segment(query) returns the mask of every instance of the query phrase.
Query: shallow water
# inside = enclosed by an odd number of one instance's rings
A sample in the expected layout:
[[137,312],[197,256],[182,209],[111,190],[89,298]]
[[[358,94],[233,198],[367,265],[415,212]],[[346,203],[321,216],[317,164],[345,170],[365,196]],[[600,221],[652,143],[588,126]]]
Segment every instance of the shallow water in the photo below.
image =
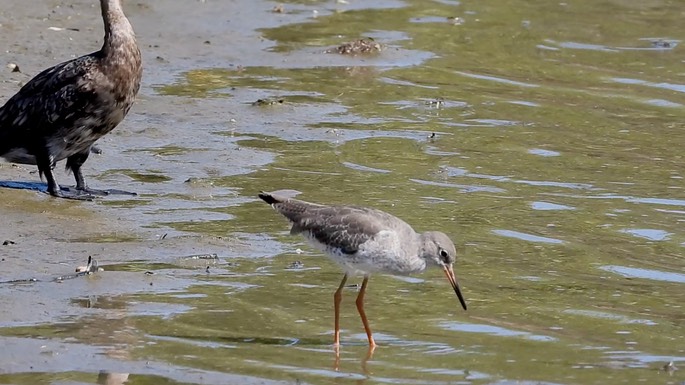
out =
[[[142,101],[127,120],[128,128],[103,140],[108,162],[92,160],[93,183],[140,191],[140,197],[99,200],[93,208],[178,240],[186,236],[231,239],[232,244],[201,242],[197,253],[218,253],[219,259],[186,259],[182,249],[145,247],[136,257],[104,265],[106,271],[81,281],[62,295],[81,312],[55,317],[54,322],[0,325],[10,355],[0,365],[0,384],[69,383],[204,383],[526,384],[685,383],[685,370],[663,371],[665,363],[685,366],[684,249],[685,194],[683,190],[685,89],[679,45],[685,4],[661,1],[583,2],[503,1],[381,1],[370,7],[364,2],[284,2],[285,15],[269,12],[276,3],[239,1],[228,4],[170,1],[188,17],[182,25],[229,61],[167,49],[163,62],[150,57]],[[286,222],[254,196],[259,190],[297,189],[305,200],[369,205],[399,215],[420,230],[440,229],[454,237],[460,254],[455,270],[470,308],[463,312],[439,270],[409,279],[376,275],[370,281],[366,309],[380,347],[368,358],[365,335],[353,304],[355,288],[346,290],[342,319],[343,346],[338,364],[332,349],[332,295],[342,275],[338,267],[289,233]],[[386,47],[379,55],[350,57],[321,53],[329,47],[361,37],[372,37]],[[147,9],[130,11],[134,25],[172,14],[154,1]],[[40,282],[33,285],[0,286],[3,295],[54,290],[56,283]],[[240,30],[235,54],[224,28]],[[88,242],[132,242],[130,238],[103,237]],[[264,97],[284,101],[265,106],[251,105]]]

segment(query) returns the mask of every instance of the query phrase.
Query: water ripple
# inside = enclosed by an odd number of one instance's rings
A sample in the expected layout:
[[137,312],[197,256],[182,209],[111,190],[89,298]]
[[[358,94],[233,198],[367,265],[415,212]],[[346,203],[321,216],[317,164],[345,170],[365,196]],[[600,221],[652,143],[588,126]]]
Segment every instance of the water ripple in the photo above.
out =
[[510,230],[492,230],[492,232],[498,235],[504,236],[532,242],[536,242],[556,244],[561,244],[565,242],[558,239],[539,236]]
[[647,104],[659,107],[676,108],[682,107],[683,105],[682,104],[663,99],[650,99],[643,101]]
[[539,107],[542,106],[538,103],[529,101],[521,100],[509,100],[508,103],[530,107]]
[[491,81],[516,86],[532,88],[539,87],[539,85],[530,83],[521,82],[503,78],[486,75],[474,74],[460,71],[456,71],[457,74],[467,77],[478,79]]
[[510,182],[529,185],[533,186],[554,187],[583,190],[594,190],[598,189],[591,184],[583,183],[562,182],[550,181],[519,180],[504,176],[472,173],[465,169],[447,166],[442,168],[446,172],[448,176],[455,177],[467,177],[492,180],[502,182]]
[[410,181],[421,184],[426,185],[430,185],[434,186],[456,188],[466,193],[475,192],[480,192],[501,193],[507,191],[500,188],[488,186],[481,186],[467,185],[457,184],[442,182],[429,181],[417,179],[410,179]]
[[610,80],[620,84],[637,85],[641,85],[656,88],[664,89],[678,92],[685,93],[685,85],[662,82],[658,83],[649,82],[644,80],[628,78],[620,78],[616,77],[614,78],[610,78]]
[[652,320],[644,319],[635,319],[627,317],[622,315],[605,312],[589,310],[573,309],[567,309],[562,312],[569,314],[585,316],[595,318],[614,320],[626,324],[642,324],[652,326],[658,324]]
[[634,236],[651,240],[656,241],[661,241],[668,240],[672,234],[663,230],[651,229],[623,229],[618,232],[630,234]]
[[344,161],[346,162],[342,162],[343,165],[354,170],[367,172],[386,173],[391,173],[391,171],[389,170],[374,168],[357,164],[355,163]]
[[681,362],[685,361],[685,357],[671,356],[653,355],[638,351],[629,351],[609,351],[605,353],[608,359],[614,361],[629,362],[628,367],[649,367],[651,363],[677,362]]
[[529,150],[528,151],[529,154],[537,155],[547,157],[553,157],[560,156],[560,153],[556,151],[546,150],[544,149],[534,148]]
[[531,208],[534,210],[544,211],[567,210],[575,210],[575,207],[564,205],[557,204],[543,201],[531,202]]
[[529,340],[549,342],[552,341],[556,341],[557,339],[553,337],[542,335],[533,334],[528,332],[518,331],[496,326],[488,325],[467,323],[451,322],[444,322],[439,325],[445,329],[451,331],[455,331],[471,333],[482,333],[500,337],[522,337]]
[[573,189],[594,189],[594,186],[590,184],[580,183],[555,182],[551,181],[543,181],[521,180],[514,180],[515,183],[528,184],[528,185],[537,186],[559,187]]
[[677,283],[685,283],[685,274],[655,270],[651,269],[636,268],[614,265],[606,265],[599,268],[602,270],[614,273],[629,278],[638,278]]
[[571,49],[586,50],[590,50],[604,52],[619,52],[619,50],[615,48],[602,45],[584,43],[572,42],[562,42],[556,43],[559,47],[564,48]]
[[685,200],[679,199],[660,198],[638,197],[619,195],[608,193],[607,194],[591,195],[562,194],[551,194],[551,195],[570,198],[591,199],[619,199],[631,203],[638,203],[662,205],[677,206],[685,206]]

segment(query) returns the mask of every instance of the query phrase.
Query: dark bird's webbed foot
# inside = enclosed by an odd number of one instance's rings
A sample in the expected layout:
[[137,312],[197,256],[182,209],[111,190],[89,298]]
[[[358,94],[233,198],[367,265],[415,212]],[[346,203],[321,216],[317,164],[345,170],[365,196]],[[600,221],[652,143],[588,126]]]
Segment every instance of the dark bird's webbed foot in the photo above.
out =
[[87,186],[84,186],[80,188],[77,186],[75,187],[61,187],[61,191],[76,195],[85,195],[90,196],[91,200],[96,197],[101,197],[111,195],[120,195],[137,196],[137,193],[123,190],[115,189],[105,189],[107,190],[94,189]]
[[48,191],[51,195],[57,197],[65,199],[77,200],[86,201],[91,201],[95,199],[95,195],[76,189],[72,187],[60,187],[58,192],[56,194],[51,191]]
[[70,156],[67,160],[66,168],[73,172],[76,183],[76,187],[74,188],[69,187],[65,188],[63,186],[62,190],[77,195],[89,195],[91,200],[96,196],[121,195],[125,195],[136,196],[136,193],[122,190],[114,189],[101,190],[88,187],[85,181],[80,167],[85,163],[90,153],[90,149],[86,152],[77,154]]

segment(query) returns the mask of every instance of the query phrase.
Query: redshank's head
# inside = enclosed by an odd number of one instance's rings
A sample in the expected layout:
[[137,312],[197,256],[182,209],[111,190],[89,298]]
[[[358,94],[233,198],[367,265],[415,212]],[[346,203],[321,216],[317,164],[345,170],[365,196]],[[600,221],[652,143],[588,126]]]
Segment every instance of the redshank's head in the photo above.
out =
[[445,274],[457,296],[464,310],[467,310],[467,304],[462,294],[453,270],[453,265],[456,260],[456,249],[453,243],[447,235],[441,232],[427,232],[422,235],[424,241],[422,253],[424,258],[428,261],[442,268]]

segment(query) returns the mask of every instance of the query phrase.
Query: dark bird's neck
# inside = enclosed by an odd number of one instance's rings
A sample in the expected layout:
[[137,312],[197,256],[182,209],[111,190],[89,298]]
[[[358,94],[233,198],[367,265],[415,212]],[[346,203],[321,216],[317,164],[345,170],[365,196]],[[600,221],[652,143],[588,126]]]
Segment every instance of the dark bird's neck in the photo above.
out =
[[129,21],[123,12],[120,0],[100,0],[105,32],[104,41],[101,51],[101,64],[104,71],[118,89],[114,92],[131,103],[137,93],[142,73],[141,53],[136,42],[135,34]]
[[130,23],[123,12],[120,0],[100,0],[105,33],[104,43],[102,50],[105,54],[112,53],[111,51],[126,45],[136,45],[135,40],[135,35],[132,27]]

